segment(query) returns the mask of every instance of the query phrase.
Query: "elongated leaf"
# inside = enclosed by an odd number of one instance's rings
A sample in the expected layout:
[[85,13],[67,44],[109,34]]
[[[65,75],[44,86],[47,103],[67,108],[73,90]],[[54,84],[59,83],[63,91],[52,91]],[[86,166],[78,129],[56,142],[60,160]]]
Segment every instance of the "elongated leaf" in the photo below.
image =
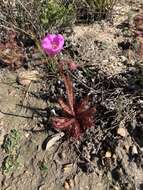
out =
[[59,133],[54,135],[53,134],[52,138],[47,141],[46,139],[47,143],[46,141],[47,144],[46,145],[46,150],[49,150],[52,146],[56,144],[56,142],[60,140],[65,134],[62,132]]
[[68,103],[71,109],[72,113],[72,115],[75,115],[74,108],[74,101],[75,97],[74,96],[72,82],[68,76],[63,75],[63,77],[66,89],[68,99]]
[[73,116],[73,113],[70,107],[69,108],[69,104],[68,106],[62,99],[59,99],[59,103],[64,112],[68,113],[68,114]]

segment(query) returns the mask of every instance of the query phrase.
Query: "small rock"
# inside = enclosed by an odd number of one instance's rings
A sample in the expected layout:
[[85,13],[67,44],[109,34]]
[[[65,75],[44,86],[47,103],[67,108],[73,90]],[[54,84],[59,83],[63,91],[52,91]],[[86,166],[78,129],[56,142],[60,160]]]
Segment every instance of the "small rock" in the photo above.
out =
[[68,173],[72,170],[73,166],[73,164],[65,164],[63,167],[63,169],[64,173]]
[[51,116],[57,116],[55,109],[51,109]]
[[117,134],[123,137],[126,137],[127,133],[126,134],[126,129],[122,127],[119,127],[117,131]]
[[138,153],[137,147],[134,145],[133,144],[132,151],[132,155],[137,155]]
[[74,180],[72,179],[69,180],[70,188],[73,189],[74,187]]
[[131,65],[128,69],[129,72],[134,73],[135,73],[137,69],[135,67],[131,67]]
[[26,133],[25,136],[27,138],[31,135],[28,133]]
[[113,154],[112,158],[113,156],[113,160],[114,159],[118,158],[116,156],[116,154]]
[[110,61],[114,61],[112,62],[117,61],[117,58],[115,56],[111,56],[109,57]]
[[70,180],[65,181],[64,186],[65,190],[73,189],[75,185],[74,184],[74,180],[72,179],[68,179]]
[[57,82],[58,85],[61,85],[62,83],[61,79],[60,81],[59,79]]
[[109,61],[107,60],[103,60],[102,63],[104,64],[108,64]]
[[140,104],[143,104],[143,100],[138,100],[139,105]]
[[120,190],[119,187],[115,186],[114,187],[115,190]]
[[111,158],[112,155],[110,151],[107,151],[105,155],[105,158]]
[[65,159],[67,155],[65,152],[62,152],[62,155],[61,155],[63,159]]
[[121,62],[123,63],[127,61],[127,58],[124,56],[120,56]]
[[70,188],[70,186],[68,182],[66,180],[64,184],[64,189],[67,190],[71,189]]

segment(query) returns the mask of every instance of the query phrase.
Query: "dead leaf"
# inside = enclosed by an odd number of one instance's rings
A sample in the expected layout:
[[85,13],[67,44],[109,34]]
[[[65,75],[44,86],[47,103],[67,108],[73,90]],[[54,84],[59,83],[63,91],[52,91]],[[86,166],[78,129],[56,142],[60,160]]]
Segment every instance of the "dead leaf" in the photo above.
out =
[[2,63],[6,65],[10,66],[15,69],[19,68],[21,66],[25,56],[24,55],[22,48],[23,47],[18,46],[16,40],[15,41],[16,35],[14,32],[9,32],[8,37],[9,35],[9,40],[4,44],[5,43],[0,43],[0,58]]
[[26,86],[30,84],[32,80],[33,81],[37,81],[40,77],[38,71],[34,70],[32,71],[28,71],[20,72],[17,77],[17,82],[18,80],[19,84]]
[[48,150],[53,146],[54,146],[56,142],[60,140],[65,134],[62,132],[59,133],[53,136],[52,137],[51,139],[47,141],[46,148],[46,150]]

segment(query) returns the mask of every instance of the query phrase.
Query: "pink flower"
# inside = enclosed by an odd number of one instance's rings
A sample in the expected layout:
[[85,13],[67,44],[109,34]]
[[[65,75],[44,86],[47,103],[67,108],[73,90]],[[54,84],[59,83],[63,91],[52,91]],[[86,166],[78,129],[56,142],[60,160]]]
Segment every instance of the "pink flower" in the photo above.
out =
[[57,34],[48,34],[42,39],[41,44],[41,46],[45,53],[49,55],[50,56],[54,56],[60,52],[63,48],[64,44],[64,37],[60,34],[55,35]]

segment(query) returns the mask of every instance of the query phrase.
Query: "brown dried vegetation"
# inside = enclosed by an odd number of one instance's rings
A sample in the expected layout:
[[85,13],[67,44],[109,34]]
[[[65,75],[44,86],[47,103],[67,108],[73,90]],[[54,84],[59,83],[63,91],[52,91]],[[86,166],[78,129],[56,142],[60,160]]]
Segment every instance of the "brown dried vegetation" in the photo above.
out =
[[1,41],[0,46],[0,62],[3,64],[10,66],[12,68],[16,69],[20,67],[21,66],[24,59],[24,54],[23,56],[22,48],[17,45],[16,38],[16,34],[13,32],[9,32],[8,37],[9,35],[9,40],[7,42],[3,43]]
[[135,35],[136,35],[139,42],[140,43],[139,52],[140,57],[143,58],[143,13],[139,13],[141,14],[137,14],[134,18],[135,30]]

